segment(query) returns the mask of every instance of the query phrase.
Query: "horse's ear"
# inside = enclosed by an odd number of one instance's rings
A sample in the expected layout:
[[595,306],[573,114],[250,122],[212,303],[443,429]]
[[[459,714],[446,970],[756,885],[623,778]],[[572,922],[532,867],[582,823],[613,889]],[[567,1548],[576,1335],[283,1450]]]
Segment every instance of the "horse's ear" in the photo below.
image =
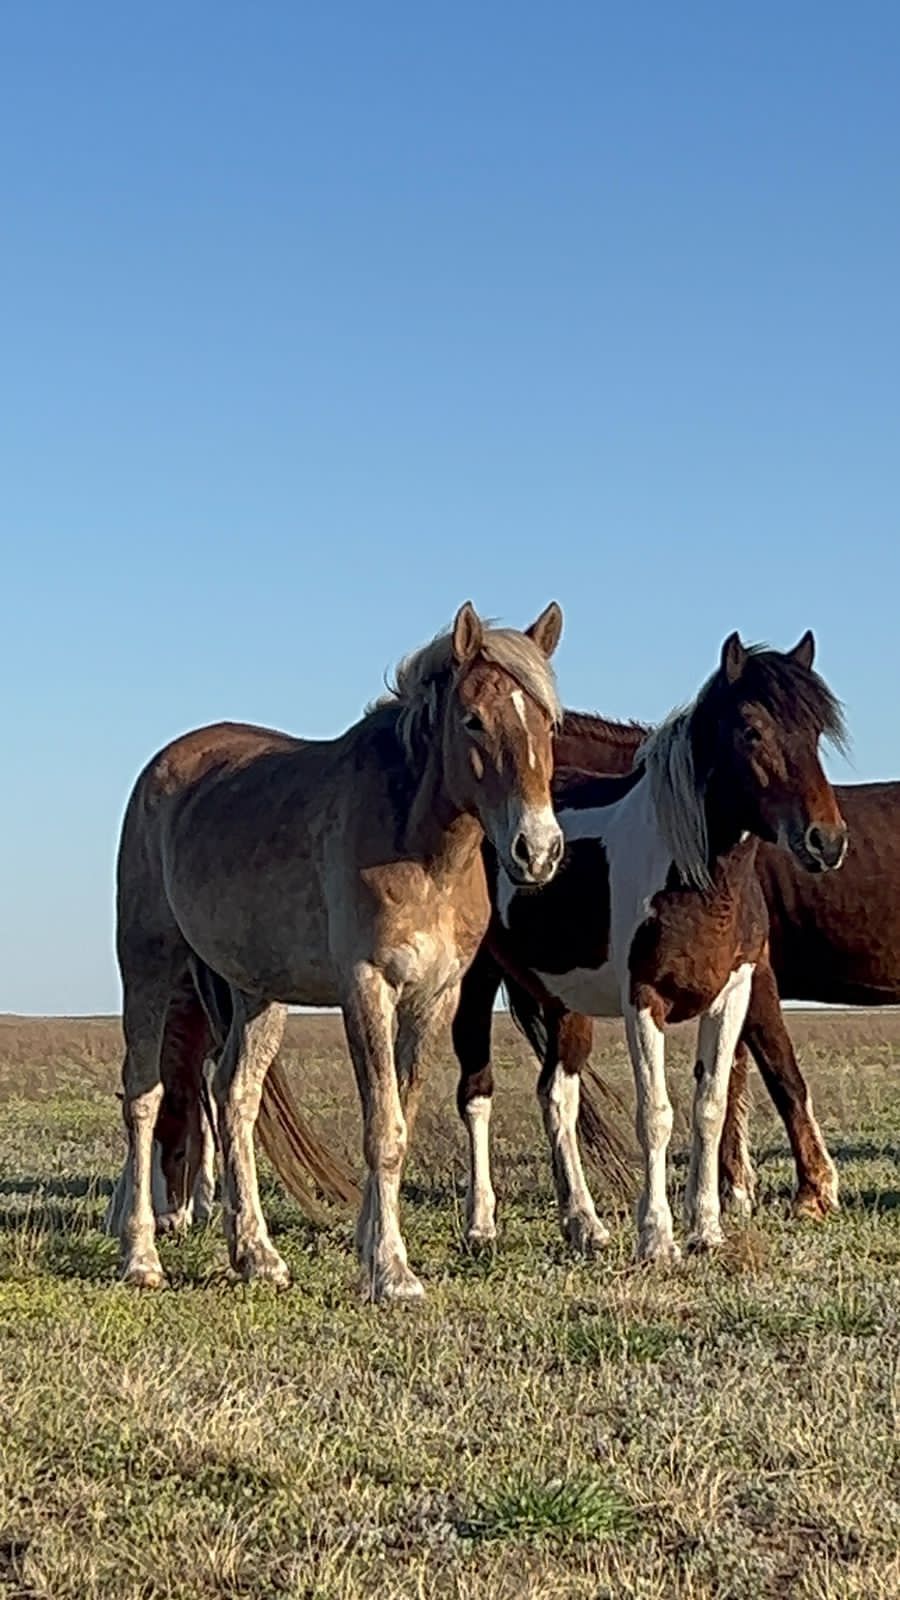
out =
[[547,658],[551,657],[559,643],[563,625],[563,613],[557,602],[553,601],[545,609],[536,620],[525,630],[526,636],[532,640]]
[[483,627],[480,619],[471,602],[466,602],[460,608],[455,617],[451,632],[452,651],[456,664],[460,666],[472,661],[482,647],[483,641]]
[[747,652],[737,632],[733,632],[724,642],[722,649],[720,666],[727,682],[733,685],[740,677],[747,658]]
[[794,648],[788,653],[790,658],[806,670],[812,670],[815,653],[815,639],[812,630],[808,629]]

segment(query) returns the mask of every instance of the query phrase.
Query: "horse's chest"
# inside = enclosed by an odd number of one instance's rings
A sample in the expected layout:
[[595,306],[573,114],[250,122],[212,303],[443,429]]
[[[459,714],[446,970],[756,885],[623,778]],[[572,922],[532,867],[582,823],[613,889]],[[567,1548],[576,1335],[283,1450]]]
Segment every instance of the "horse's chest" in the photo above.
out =
[[564,1004],[569,1011],[596,1017],[618,1017],[622,1015],[621,984],[611,961],[596,968],[576,967],[562,974],[540,972],[536,974],[547,991]]
[[412,932],[386,952],[383,965],[388,981],[402,991],[414,991],[424,997],[437,997],[460,982],[465,965],[455,940],[441,929],[428,932]]

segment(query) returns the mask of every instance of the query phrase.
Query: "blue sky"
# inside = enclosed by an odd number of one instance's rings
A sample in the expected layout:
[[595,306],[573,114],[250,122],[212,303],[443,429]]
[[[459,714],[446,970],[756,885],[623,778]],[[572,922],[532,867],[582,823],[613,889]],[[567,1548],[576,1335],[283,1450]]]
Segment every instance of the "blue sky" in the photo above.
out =
[[898,581],[900,577],[900,9],[888,4],[389,6],[35,4],[0,18],[0,349],[0,519],[6,736],[0,814],[3,901],[0,1010],[74,1012],[119,1008],[112,948],[112,868],[121,813],[136,771],[159,744],[187,727],[228,715],[324,736],[352,722],[396,657],[438,629],[464,598],[519,625],[556,596],[567,616],[558,672],[567,704],[653,719],[696,690],[731,628],[787,646],[813,625],[823,672],[848,704],[854,764],[831,764],[842,779],[900,776]]

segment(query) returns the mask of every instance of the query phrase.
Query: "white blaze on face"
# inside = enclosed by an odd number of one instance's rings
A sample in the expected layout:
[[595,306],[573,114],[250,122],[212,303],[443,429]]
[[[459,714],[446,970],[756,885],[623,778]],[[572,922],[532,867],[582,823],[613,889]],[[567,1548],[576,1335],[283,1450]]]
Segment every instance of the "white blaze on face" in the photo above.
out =
[[[482,817],[485,829],[500,858],[501,867],[520,884],[540,884],[550,881],[562,856],[563,835],[550,802],[537,806],[528,804],[521,795],[510,795],[499,812],[491,818]],[[537,765],[537,757],[528,724],[525,695],[518,689],[511,692],[511,699],[526,736],[528,764],[534,769]]]
[[514,708],[526,734],[528,764],[533,769],[537,763],[532,738],[528,726],[524,695],[520,688],[512,691],[511,698]]

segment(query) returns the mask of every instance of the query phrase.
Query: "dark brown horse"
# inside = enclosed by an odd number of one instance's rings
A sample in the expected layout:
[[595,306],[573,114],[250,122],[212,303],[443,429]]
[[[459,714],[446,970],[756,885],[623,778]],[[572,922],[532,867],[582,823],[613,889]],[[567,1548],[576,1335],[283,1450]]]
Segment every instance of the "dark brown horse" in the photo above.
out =
[[[720,668],[689,711],[674,718],[645,743],[634,771],[619,780],[560,772],[554,794],[568,844],[566,863],[552,886],[537,899],[512,890],[498,866],[488,951],[466,986],[466,1001],[482,1032],[490,1026],[489,994],[499,973],[510,980],[511,1002],[524,1024],[542,1017],[551,1035],[538,1088],[551,1145],[563,1230],[578,1248],[591,1249],[606,1237],[583,1178],[575,1133],[584,1033],[577,1014],[624,1014],[638,1093],[638,1132],[645,1158],[645,1190],[639,1214],[639,1254],[647,1258],[675,1253],[663,1173],[671,1120],[662,1064],[662,1028],[665,1021],[701,1017],[688,1207],[692,1245],[706,1247],[719,1238],[717,1179],[718,1148],[732,1059],[745,1017],[752,982],[775,989],[768,965],[766,912],[756,872],[756,838],[778,840],[810,874],[841,865],[847,832],[816,755],[820,735],[842,736],[840,713],[830,693],[811,669],[813,644],[809,634],[790,655],[744,650],[734,635],[725,645]],[[491,1236],[495,1224],[486,1147],[491,1088],[487,1051],[467,1052],[466,1012],[459,1011],[454,1032],[464,1069],[459,1105],[469,1129],[472,1167],[468,1219],[470,1238]]]
[[551,806],[552,730],[560,710],[548,661],[561,632],[561,612],[552,604],[526,633],[486,627],[466,604],[449,632],[401,664],[395,691],[338,740],[314,743],[232,723],[199,730],[171,743],[150,762],[135,785],[125,816],[118,860],[117,948],[124,989],[124,1116],[129,1135],[129,1172],[118,1217],[126,1282],[154,1288],[163,1278],[154,1238],[153,1149],[166,1087],[184,1119],[200,1100],[204,1058],[216,1050],[215,1094],[225,1170],[225,1219],[232,1265],[244,1277],[286,1282],[287,1269],[269,1237],[259,1203],[253,1136],[264,1080],[280,1044],[287,1004],[341,1005],[362,1104],[367,1182],[356,1238],[366,1292],[378,1300],[421,1296],[422,1286],[409,1268],[398,1215],[400,1181],[428,1040],[444,1014],[455,1009],[459,983],[486,929],[490,908],[480,847],[486,836],[517,885],[547,883],[562,856],[562,837]]
[[837,1205],[837,1177],[812,1113],[810,1097],[782,1017],[779,998],[856,1006],[900,1004],[900,782],[837,786],[835,792],[849,831],[849,849],[841,873],[814,877],[797,870],[788,856],[768,846],[759,849],[757,869],[769,912],[771,966],[777,984],[754,985],[745,1028],[735,1058],[720,1156],[724,1196],[753,1196],[755,1181],[747,1144],[748,1097],[747,1090],[748,1053],[754,1058],[786,1127],[796,1162],[798,1184],[794,1208],[800,1215],[821,1216]]

